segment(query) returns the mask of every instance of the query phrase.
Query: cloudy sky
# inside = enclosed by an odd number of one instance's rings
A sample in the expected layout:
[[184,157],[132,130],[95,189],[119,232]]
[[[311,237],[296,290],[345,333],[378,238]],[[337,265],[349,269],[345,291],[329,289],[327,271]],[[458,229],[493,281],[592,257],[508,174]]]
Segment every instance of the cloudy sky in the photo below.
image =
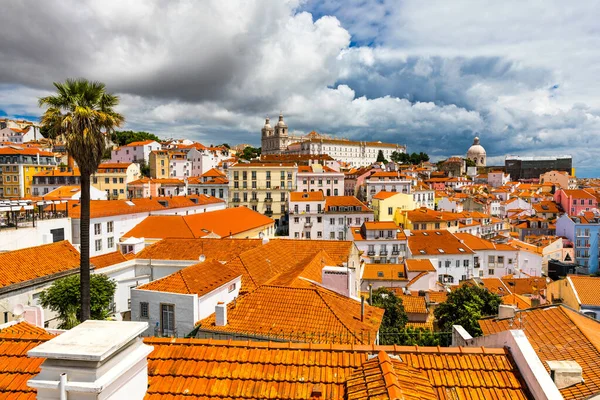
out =
[[358,139],[365,138],[407,144],[410,151],[424,151],[436,158],[464,154],[477,133],[488,153],[488,164],[502,165],[506,154],[532,155],[573,154],[579,176],[600,175],[596,152],[600,145],[600,1],[525,1],[297,0],[65,0],[58,2],[23,0],[3,3],[0,38],[0,115],[38,117],[37,98],[50,92],[53,83],[72,76],[105,81],[109,90],[121,94],[120,110],[127,118],[127,128],[152,131],[162,137],[186,137],[208,144],[225,142],[259,144],[263,119],[283,111],[291,131],[308,132],[312,130]]

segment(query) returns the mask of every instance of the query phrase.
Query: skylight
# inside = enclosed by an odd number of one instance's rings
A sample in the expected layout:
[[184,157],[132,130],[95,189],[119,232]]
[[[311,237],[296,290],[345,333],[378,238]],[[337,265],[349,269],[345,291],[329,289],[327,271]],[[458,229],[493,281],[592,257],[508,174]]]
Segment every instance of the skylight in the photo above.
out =
[[460,252],[464,252],[466,251],[462,248],[458,248],[458,249]]
[[438,248],[438,251],[443,254],[444,253],[446,252],[442,249]]
[[424,250],[419,250],[420,254],[426,254],[426,251]]

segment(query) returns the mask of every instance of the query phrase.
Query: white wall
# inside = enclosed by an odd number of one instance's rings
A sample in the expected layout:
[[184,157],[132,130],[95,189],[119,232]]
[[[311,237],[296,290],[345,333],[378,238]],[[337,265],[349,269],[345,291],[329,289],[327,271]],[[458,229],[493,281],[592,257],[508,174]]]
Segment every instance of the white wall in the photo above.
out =
[[54,229],[64,229],[64,239],[72,243],[72,223],[70,218],[58,218],[60,219],[40,220],[36,220],[36,227],[27,227],[16,229],[4,229],[0,230],[0,251],[9,251],[32,247],[53,242],[53,237],[50,231]]
[[[179,294],[136,289],[131,289],[131,320],[148,322],[149,326],[144,335],[153,336],[158,322],[160,336],[161,327],[161,304],[170,304],[174,305],[175,323],[177,337],[182,337],[190,333],[194,328],[198,311],[198,299],[196,294]],[[149,318],[140,318],[140,302],[147,302],[149,306]]]
[[[214,313],[217,303],[222,302],[228,304],[239,296],[239,292],[241,287],[241,276],[228,282],[205,295],[198,298],[198,313],[196,317],[196,321],[199,321],[209,316]],[[229,288],[233,283],[236,288],[229,292]]]

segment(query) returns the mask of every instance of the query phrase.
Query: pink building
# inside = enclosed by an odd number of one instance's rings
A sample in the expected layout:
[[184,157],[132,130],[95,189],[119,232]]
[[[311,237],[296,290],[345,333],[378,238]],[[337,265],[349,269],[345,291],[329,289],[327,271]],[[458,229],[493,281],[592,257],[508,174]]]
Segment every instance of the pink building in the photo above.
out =
[[299,166],[297,176],[297,192],[308,192],[321,191],[327,196],[344,196],[344,173],[336,171],[326,166],[323,166],[319,164],[314,164],[309,166]]
[[597,209],[597,198],[591,193],[584,189],[569,190],[559,189],[554,195],[555,202],[561,205],[564,211],[570,215],[580,215],[584,212],[588,212]]

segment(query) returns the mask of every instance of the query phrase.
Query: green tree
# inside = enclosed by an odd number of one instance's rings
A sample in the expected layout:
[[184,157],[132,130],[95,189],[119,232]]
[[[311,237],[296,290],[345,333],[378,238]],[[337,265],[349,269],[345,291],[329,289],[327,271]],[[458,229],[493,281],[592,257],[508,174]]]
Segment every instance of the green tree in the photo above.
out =
[[466,165],[466,167],[475,167],[476,165],[475,161],[472,160],[468,158],[465,159]]
[[377,157],[376,163],[377,162],[383,162],[385,164],[389,163],[388,162],[385,158],[385,157],[382,150],[379,150]]
[[228,143],[224,143],[220,146],[226,147],[227,149],[231,149],[230,145]]
[[446,301],[438,305],[434,312],[440,330],[444,332],[452,332],[452,325],[460,325],[465,329],[473,336],[480,336],[482,332],[477,321],[486,316],[497,315],[499,306],[502,302],[500,297],[480,287],[466,284],[449,293]]
[[140,168],[140,172],[143,177],[150,177],[150,167],[148,163],[147,164],[145,160],[140,160],[139,163]]
[[391,160],[398,163],[405,164],[410,162],[410,156],[405,153],[401,152],[394,151],[390,156]]
[[80,288],[81,312],[79,316],[82,322],[90,318],[90,266],[89,255],[90,239],[89,235],[90,215],[90,176],[97,171],[106,147],[106,140],[104,133],[112,134],[115,128],[121,126],[125,118],[114,110],[119,101],[119,97],[106,92],[105,84],[98,82],[92,82],[81,79],[67,79],[64,83],[54,83],[56,94],[39,99],[39,107],[47,107],[41,119],[41,125],[47,126],[50,137],[63,137],[66,143],[66,149],[76,162],[80,170],[81,177],[80,236],[81,249],[80,258],[80,275],[81,283]]
[[121,146],[134,142],[140,141],[151,140],[155,141],[160,142],[160,139],[154,134],[148,132],[142,131],[137,131],[128,130],[124,131],[116,131],[111,134],[111,139],[116,145]]
[[380,344],[402,344],[406,339],[404,332],[408,317],[402,303],[402,299],[396,296],[392,290],[381,287],[374,291],[370,303],[371,305],[382,308],[385,310],[380,328]]
[[[81,319],[80,280],[79,275],[73,275],[54,281],[52,285],[40,294],[41,305],[57,313],[60,321],[59,329],[70,329],[78,324]],[[110,305],[113,300],[116,287],[116,283],[103,274],[93,274],[90,279],[91,301],[91,319],[102,320],[107,319],[110,315]]]
[[256,159],[254,158],[259,158],[261,154],[261,148],[255,148],[251,146],[246,146],[248,147],[245,147],[240,158],[247,160]]

